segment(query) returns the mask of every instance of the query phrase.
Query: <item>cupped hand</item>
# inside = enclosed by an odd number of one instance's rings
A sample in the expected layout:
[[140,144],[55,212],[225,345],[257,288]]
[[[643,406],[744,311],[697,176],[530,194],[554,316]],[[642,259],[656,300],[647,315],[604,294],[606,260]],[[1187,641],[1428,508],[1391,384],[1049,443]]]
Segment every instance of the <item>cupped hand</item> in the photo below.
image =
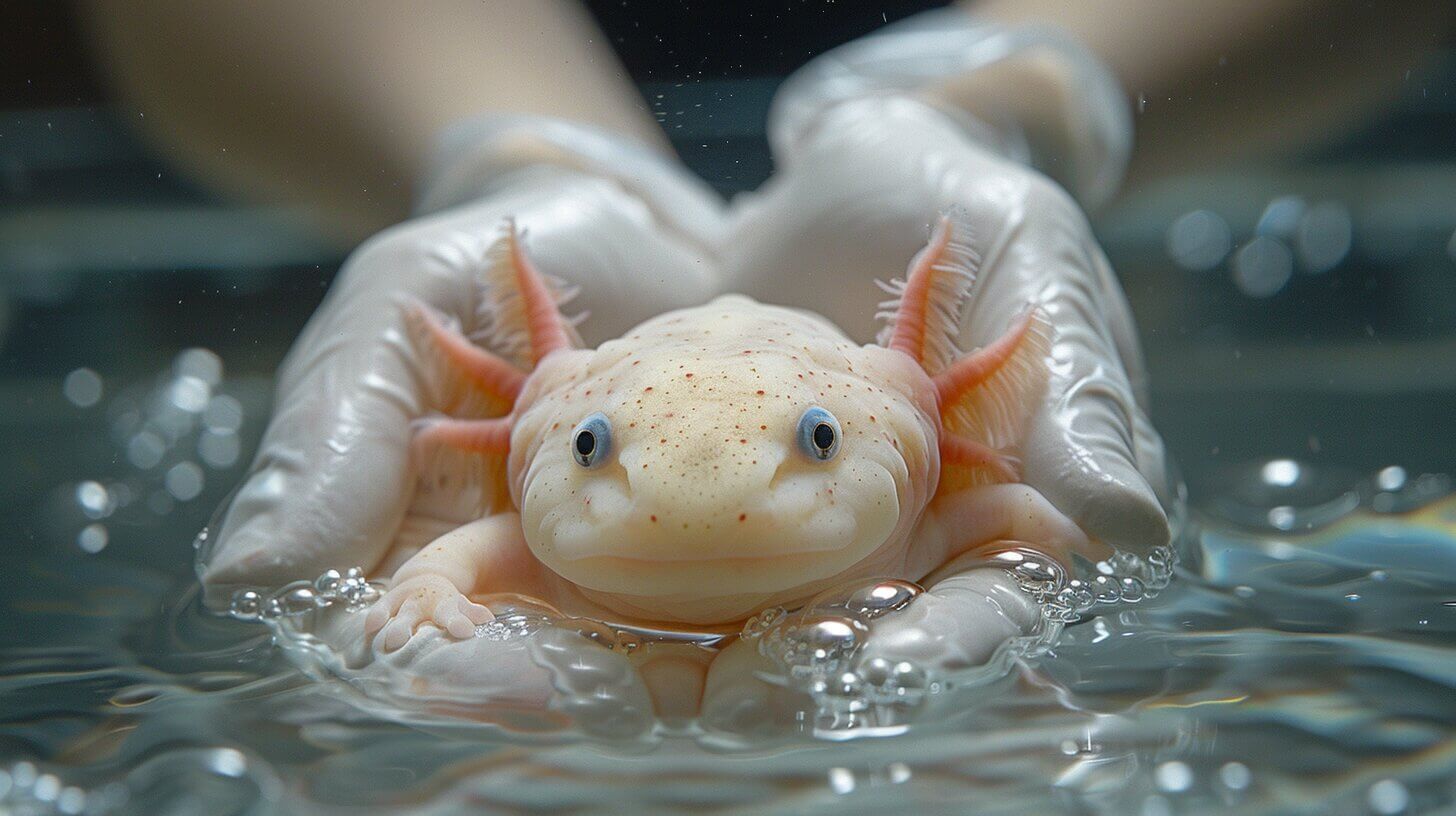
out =
[[657,191],[650,201],[631,192],[626,183],[559,166],[539,165],[518,170],[474,202],[395,227],[365,243],[347,260],[325,301],[294,345],[278,375],[274,412],[250,474],[235,497],[199,570],[213,603],[240,586],[275,586],[329,569],[361,566],[372,574],[392,548],[404,553],[473,518],[481,497],[463,495],[458,502],[421,498],[410,454],[411,422],[429,412],[423,365],[406,326],[407,313],[421,304],[457,324],[467,335],[483,326],[481,273],[486,252],[509,218],[515,220],[539,268],[580,289],[572,307],[591,312],[581,329],[588,342],[600,342],[657,313],[703,301],[721,288],[707,254],[708,238],[688,232],[662,206],[680,198],[683,210],[717,213],[718,204],[693,184]]

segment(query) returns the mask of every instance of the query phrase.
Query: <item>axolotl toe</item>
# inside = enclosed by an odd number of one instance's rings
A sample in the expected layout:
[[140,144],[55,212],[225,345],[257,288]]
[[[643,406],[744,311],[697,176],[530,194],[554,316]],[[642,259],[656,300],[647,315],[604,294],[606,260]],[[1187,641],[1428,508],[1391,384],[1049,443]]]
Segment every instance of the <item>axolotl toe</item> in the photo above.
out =
[[366,624],[371,631],[384,629],[384,648],[396,648],[427,621],[461,638],[491,616],[481,600],[503,592],[540,598],[568,613],[647,623],[732,624],[769,605],[792,606],[841,581],[890,575],[916,581],[1009,541],[1062,559],[1090,544],[1081,530],[1020,480],[1016,454],[1030,414],[1046,386],[1052,329],[1034,303],[1007,318],[1000,340],[965,354],[953,345],[963,303],[975,282],[976,257],[962,226],[945,217],[902,281],[890,283],[879,344],[860,346],[818,315],[731,296],[648,320],[621,338],[584,350],[560,307],[570,292],[535,270],[511,224],[491,254],[485,282],[494,352],[483,350],[429,311],[412,306],[412,322],[443,417],[422,419],[414,443],[422,480],[436,490],[461,489],[442,463],[464,456],[476,466],[480,520],[452,531],[408,558]]

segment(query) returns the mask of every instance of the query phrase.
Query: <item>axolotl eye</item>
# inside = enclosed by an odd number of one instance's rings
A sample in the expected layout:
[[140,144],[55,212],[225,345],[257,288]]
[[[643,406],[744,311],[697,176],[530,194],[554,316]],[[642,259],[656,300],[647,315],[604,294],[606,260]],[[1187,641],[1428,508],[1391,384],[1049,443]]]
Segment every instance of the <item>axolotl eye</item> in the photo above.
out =
[[604,414],[597,412],[587,417],[574,429],[571,439],[572,456],[578,464],[586,468],[596,467],[605,461],[611,450],[611,435],[610,422]]
[[805,411],[798,423],[797,434],[799,446],[805,453],[818,460],[827,460],[835,456],[840,447],[841,433],[837,420],[829,411],[817,406],[812,406]]

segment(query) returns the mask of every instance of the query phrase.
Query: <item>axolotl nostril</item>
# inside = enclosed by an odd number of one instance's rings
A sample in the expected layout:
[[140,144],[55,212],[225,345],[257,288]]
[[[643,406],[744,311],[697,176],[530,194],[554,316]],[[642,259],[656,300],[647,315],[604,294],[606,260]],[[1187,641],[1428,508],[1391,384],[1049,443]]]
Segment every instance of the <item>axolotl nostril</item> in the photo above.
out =
[[896,576],[916,581],[966,555],[1014,542],[1062,559],[1090,543],[1080,529],[1019,478],[1017,453],[1032,407],[1046,386],[1052,329],[1035,303],[1006,316],[1004,334],[987,346],[964,354],[953,342],[962,305],[975,281],[975,256],[964,228],[947,216],[901,280],[888,284],[880,343],[863,347],[817,315],[731,296],[655,318],[595,349],[583,349],[561,307],[569,291],[536,271],[511,224],[491,254],[485,281],[495,352],[483,350],[423,307],[411,310],[414,337],[435,364],[426,373],[443,417],[421,419],[414,441],[418,468],[435,491],[464,486],[449,473],[468,472],[482,483],[479,518],[408,556],[365,624],[370,633],[384,629],[383,649],[399,648],[426,621],[463,638],[492,615],[479,601],[500,592],[539,598],[566,612],[643,623],[731,624],[770,604],[791,606],[834,584],[860,577]]

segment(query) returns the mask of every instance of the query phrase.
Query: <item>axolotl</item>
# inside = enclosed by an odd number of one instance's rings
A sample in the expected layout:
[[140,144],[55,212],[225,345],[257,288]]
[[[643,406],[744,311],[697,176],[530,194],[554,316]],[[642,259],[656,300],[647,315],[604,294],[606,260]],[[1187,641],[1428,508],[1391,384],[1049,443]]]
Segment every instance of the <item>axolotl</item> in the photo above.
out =
[[484,272],[494,351],[485,350],[423,306],[411,310],[412,337],[427,357],[439,415],[419,420],[413,444],[425,489],[452,489],[439,463],[463,455],[475,464],[480,518],[438,538],[401,563],[390,588],[365,618],[365,630],[385,652],[399,649],[425,624],[464,639],[493,616],[483,601],[496,594],[527,595],[573,615],[659,625],[730,625],[772,604],[791,608],[838,582],[885,577],[920,580],[956,561],[1012,541],[1062,560],[1091,543],[1081,529],[1019,478],[1017,451],[1033,406],[1046,386],[1053,329],[1035,302],[1008,316],[998,341],[963,354],[953,343],[964,302],[974,285],[977,258],[965,226],[946,215],[901,280],[888,283],[879,343],[860,346],[820,316],[732,295],[657,317],[594,349],[583,348],[562,306],[572,292],[535,268],[513,224],[506,225]]

